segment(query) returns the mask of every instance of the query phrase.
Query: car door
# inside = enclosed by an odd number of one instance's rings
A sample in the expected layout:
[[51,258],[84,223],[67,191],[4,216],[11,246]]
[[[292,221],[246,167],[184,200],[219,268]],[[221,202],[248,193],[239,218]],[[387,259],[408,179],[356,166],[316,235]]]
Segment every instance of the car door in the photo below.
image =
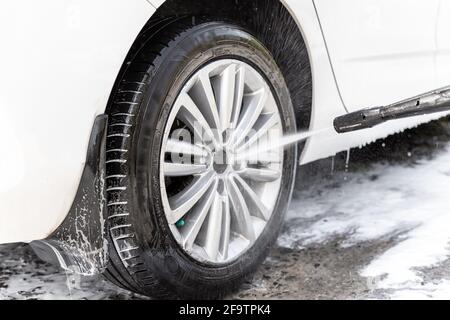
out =
[[[387,104],[437,88],[439,85],[436,72],[436,29],[438,18],[439,0],[313,0],[315,6],[341,96],[348,111],[352,111],[366,107]],[[449,47],[450,20],[448,16],[446,21],[442,23],[447,29],[441,33],[448,50]],[[447,54],[446,63],[450,64]],[[448,1],[443,1],[448,6]]]

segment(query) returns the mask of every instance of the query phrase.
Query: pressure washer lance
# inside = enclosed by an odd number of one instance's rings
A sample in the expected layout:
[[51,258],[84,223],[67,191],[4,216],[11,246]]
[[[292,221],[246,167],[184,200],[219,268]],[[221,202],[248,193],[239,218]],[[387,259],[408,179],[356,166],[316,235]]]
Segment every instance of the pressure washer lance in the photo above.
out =
[[364,109],[346,114],[338,117],[334,119],[334,127],[337,133],[345,133],[370,128],[385,122],[392,120],[428,114],[436,113],[450,110],[450,86],[449,86],[408,99],[386,106]]
[[[387,106],[364,109],[341,116],[334,119],[334,130],[339,133],[345,133],[370,128],[385,122],[392,120],[422,115],[446,111],[450,111],[450,86],[439,89],[408,99]],[[282,137],[274,143],[260,145],[256,148],[242,152],[235,156],[237,160],[248,159],[260,153],[278,149],[323,133],[333,130],[333,127],[323,129],[298,133]]]

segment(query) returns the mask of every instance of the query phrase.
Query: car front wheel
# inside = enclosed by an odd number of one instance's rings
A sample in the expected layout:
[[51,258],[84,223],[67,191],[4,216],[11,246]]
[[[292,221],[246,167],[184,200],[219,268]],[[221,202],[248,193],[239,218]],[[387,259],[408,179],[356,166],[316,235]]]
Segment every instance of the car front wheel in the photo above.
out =
[[157,22],[129,62],[115,91],[109,111],[107,143],[106,175],[110,261],[105,276],[118,285],[137,292],[162,298],[171,297],[208,298],[219,297],[234,289],[259,266],[278,235],[291,194],[296,164],[296,145],[285,148],[269,148],[284,135],[295,132],[295,118],[289,93],[281,72],[267,49],[247,30],[229,23],[188,19]]

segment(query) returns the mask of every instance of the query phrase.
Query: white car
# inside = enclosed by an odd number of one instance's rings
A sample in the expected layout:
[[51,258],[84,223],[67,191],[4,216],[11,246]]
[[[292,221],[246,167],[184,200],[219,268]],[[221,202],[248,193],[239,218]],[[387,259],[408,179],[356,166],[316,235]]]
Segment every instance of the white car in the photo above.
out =
[[[261,264],[278,233],[290,198],[297,166],[367,143],[405,129],[444,116],[443,112],[390,121],[368,129],[339,133],[332,128],[335,119],[369,107],[384,106],[450,85],[450,0],[226,0],[33,0],[0,2],[0,135],[2,139],[0,162],[0,243],[29,242],[41,258],[59,263],[63,268],[84,274],[100,272],[117,285],[140,293],[157,297],[218,297],[234,289]],[[277,148],[261,148],[254,153],[246,151],[264,140],[277,141],[296,132],[313,132],[306,142]],[[346,121],[347,129],[355,125]]]

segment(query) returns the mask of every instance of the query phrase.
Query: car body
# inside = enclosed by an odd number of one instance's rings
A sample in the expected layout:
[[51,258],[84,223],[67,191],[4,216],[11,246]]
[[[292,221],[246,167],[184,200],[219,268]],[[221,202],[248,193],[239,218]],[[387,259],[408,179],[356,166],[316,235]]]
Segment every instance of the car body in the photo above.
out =
[[[72,206],[82,178],[91,133],[96,117],[104,113],[118,75],[135,40],[147,22],[168,1],[156,0],[97,0],[91,1],[59,0],[25,1],[3,1],[0,5],[0,37],[3,41],[0,56],[0,113],[3,120],[0,129],[2,140],[0,163],[2,174],[0,181],[0,243],[15,242],[28,242],[47,238],[63,223]],[[450,2],[439,0],[280,0],[295,21],[306,44],[312,72],[312,114],[308,130],[314,131],[333,127],[333,119],[346,113],[364,108],[385,105],[450,84]],[[390,122],[371,129],[339,135],[332,130],[326,130],[308,139],[300,157],[301,165],[367,143],[405,129],[444,116],[440,113]]]

